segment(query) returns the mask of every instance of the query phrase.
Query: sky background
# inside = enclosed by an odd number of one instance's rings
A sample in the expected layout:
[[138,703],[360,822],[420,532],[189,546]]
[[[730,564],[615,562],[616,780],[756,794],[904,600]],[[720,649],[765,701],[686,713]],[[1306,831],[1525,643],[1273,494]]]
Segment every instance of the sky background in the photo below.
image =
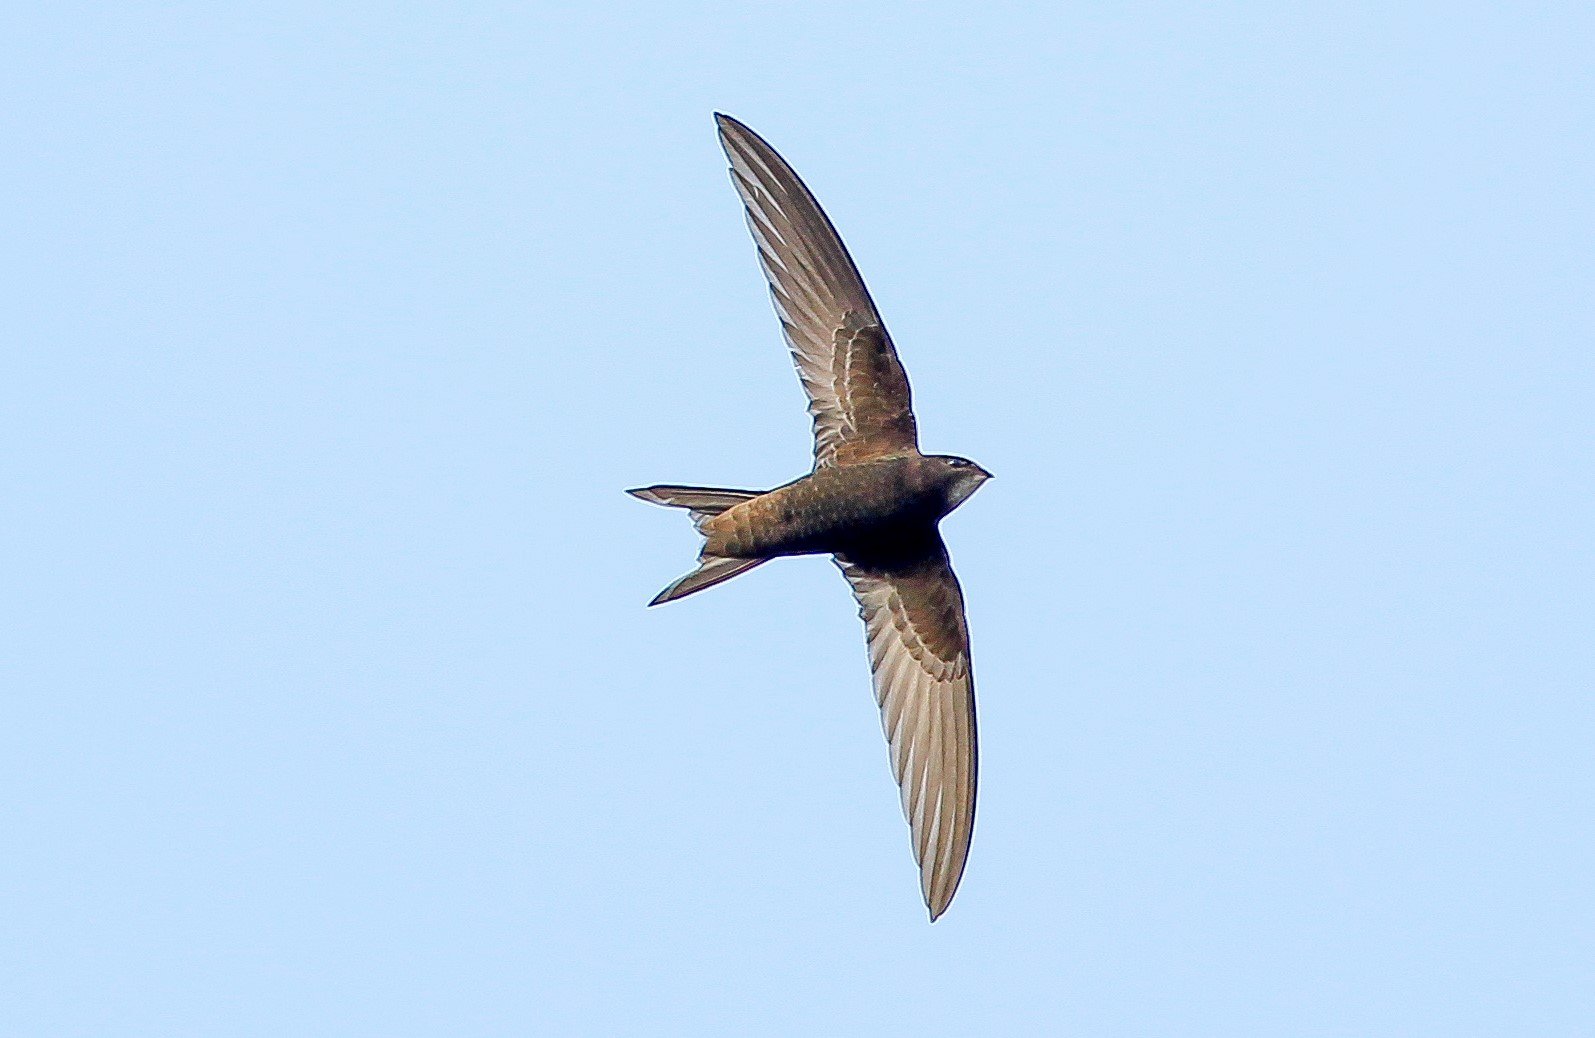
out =
[[[0,1034],[20,1036],[695,1034],[1580,1035],[1595,1027],[1595,647],[1595,263],[1595,16],[1588,4],[838,4],[798,4],[18,5],[0,17],[0,524],[6,615],[0,627]],[[924,447],[973,457],[999,476],[944,525],[969,601],[981,711],[981,803],[970,869],[944,920],[926,923],[846,585],[825,559],[786,560],[666,609],[643,606],[697,551],[686,519],[621,494],[647,482],[773,487],[808,468],[808,423],[713,131],[715,109],[741,117],[779,148],[818,193],[860,263],[912,376]]]

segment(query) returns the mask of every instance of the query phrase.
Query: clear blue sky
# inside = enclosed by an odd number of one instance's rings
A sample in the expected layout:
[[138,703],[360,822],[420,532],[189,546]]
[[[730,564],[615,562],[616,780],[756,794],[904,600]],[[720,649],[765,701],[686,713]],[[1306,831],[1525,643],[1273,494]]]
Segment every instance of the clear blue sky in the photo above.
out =
[[[28,5],[0,24],[4,609],[0,643],[0,1034],[22,1036],[694,1034],[1573,1035],[1595,1028],[1595,649],[1595,315],[1595,16],[1587,4],[669,4],[443,5]],[[643,608],[697,550],[687,522],[620,493],[650,481],[774,486],[807,468],[807,421],[712,129],[719,108],[764,133],[813,185],[859,259],[913,378],[925,447],[974,457],[1000,477],[946,523],[974,626],[984,764],[975,848],[961,893],[941,923],[926,924],[845,583],[823,559],[782,561],[679,605]]]

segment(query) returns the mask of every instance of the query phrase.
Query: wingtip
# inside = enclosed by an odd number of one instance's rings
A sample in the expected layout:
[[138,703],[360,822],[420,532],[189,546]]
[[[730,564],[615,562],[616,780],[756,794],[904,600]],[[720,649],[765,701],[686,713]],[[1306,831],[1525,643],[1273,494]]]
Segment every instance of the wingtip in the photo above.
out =
[[714,117],[718,134],[723,141],[728,141],[734,136],[749,138],[760,140],[757,134],[744,123],[738,119],[725,113],[716,111]]
[[961,878],[961,869],[956,873],[944,873],[938,878],[934,875],[922,876],[923,885],[921,891],[929,916],[930,922],[934,923],[946,913],[955,897]]

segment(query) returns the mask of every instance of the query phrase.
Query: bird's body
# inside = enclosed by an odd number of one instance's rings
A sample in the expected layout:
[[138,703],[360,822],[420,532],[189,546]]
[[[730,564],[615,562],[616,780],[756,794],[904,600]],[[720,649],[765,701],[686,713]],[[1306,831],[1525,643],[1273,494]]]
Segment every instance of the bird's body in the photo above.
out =
[[876,558],[890,553],[917,532],[934,529],[934,523],[950,511],[948,472],[957,473],[944,460],[915,454],[860,464],[823,468],[739,504],[709,519],[702,528],[706,538],[703,550],[709,555],[743,558],[828,554]]
[[973,684],[963,600],[937,524],[991,476],[978,465],[954,456],[921,453],[908,380],[878,313],[844,245],[810,192],[780,156],[748,128],[722,114],[717,123],[782,326],[810,403],[815,439],[813,471],[768,492],[662,485],[630,491],[650,503],[687,509],[704,539],[697,568],[665,588],[651,604],[674,601],[722,582],[776,557],[809,554],[832,554],[852,588],[865,624],[876,696],[920,872],[922,891],[933,920],[947,908],[963,873],[973,830],[977,758]]

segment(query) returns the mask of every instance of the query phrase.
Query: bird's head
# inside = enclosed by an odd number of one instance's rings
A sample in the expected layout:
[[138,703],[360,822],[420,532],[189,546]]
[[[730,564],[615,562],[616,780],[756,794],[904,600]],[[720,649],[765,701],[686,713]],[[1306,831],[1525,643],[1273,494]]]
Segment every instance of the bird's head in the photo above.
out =
[[959,456],[939,455],[930,458],[935,464],[935,474],[946,500],[946,505],[949,511],[955,508],[970,496],[992,476],[978,464]]

